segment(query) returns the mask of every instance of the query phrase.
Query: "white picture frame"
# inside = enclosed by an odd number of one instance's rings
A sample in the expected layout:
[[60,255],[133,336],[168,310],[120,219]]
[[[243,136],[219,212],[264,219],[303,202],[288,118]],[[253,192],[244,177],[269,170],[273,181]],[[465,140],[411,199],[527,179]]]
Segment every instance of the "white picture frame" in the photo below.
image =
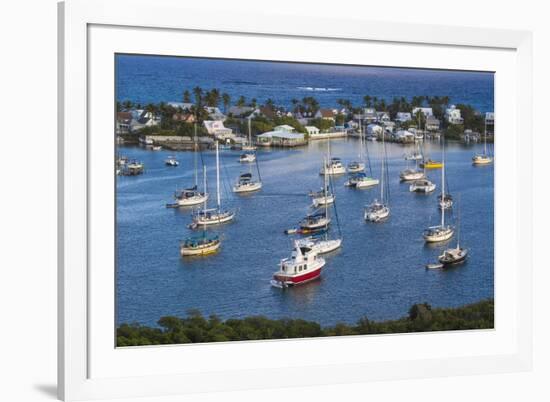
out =
[[[274,387],[270,378],[300,373],[299,381],[287,381],[284,386],[361,382],[360,381],[529,370],[532,362],[531,327],[532,214],[532,171],[531,80],[532,38],[530,32],[346,20],[320,20],[310,17],[286,16],[284,26],[276,16],[248,13],[214,15],[206,7],[189,10],[180,0],[143,1],[71,0],[59,4],[59,364],[58,383],[59,397],[65,400],[154,396],[185,393]],[[513,170],[510,199],[495,202],[497,214],[512,216],[509,237],[503,238],[514,258],[495,257],[506,280],[495,284],[496,304],[505,303],[511,317],[500,320],[497,310],[495,330],[490,333],[475,331],[440,334],[431,339],[425,335],[361,336],[314,340],[277,341],[211,345],[179,346],[127,349],[119,362],[113,353],[120,355],[108,341],[112,334],[106,314],[114,305],[107,296],[102,304],[94,294],[99,291],[112,291],[114,279],[107,271],[98,273],[90,269],[92,262],[110,255],[90,250],[90,241],[109,230],[109,218],[104,226],[93,223],[89,215],[105,195],[96,190],[89,166],[94,166],[94,175],[102,174],[94,160],[104,157],[91,134],[100,127],[108,129],[113,118],[101,122],[94,117],[101,100],[94,97],[108,96],[95,86],[101,77],[109,77],[109,68],[102,58],[117,51],[117,41],[145,30],[151,35],[208,35],[220,39],[226,36],[245,41],[259,38],[263,41],[309,41],[313,50],[315,41],[341,46],[403,46],[432,47],[447,52],[448,62],[465,69],[478,69],[486,52],[494,52],[494,63],[503,63],[495,71],[507,80],[499,96],[508,95],[504,103],[496,97],[498,112],[503,135],[498,140],[498,156]],[[453,343],[454,355],[445,357],[423,351],[401,357],[367,359],[358,354],[352,358],[345,352],[378,344],[396,349],[437,343],[435,337]],[[287,348],[298,347],[309,350],[295,366],[284,366],[274,360],[254,366],[254,355],[266,353],[282,344]],[[202,369],[193,371],[179,370],[170,360],[178,353],[185,353]],[[149,47],[146,52],[174,54],[178,49],[167,44],[165,49]],[[441,67],[437,62],[424,59],[416,62],[409,60],[410,66]],[[327,359],[312,358],[319,347],[323,347]],[[468,53],[479,55],[479,61],[463,59]],[[138,362],[150,367],[149,371],[140,371]],[[221,353],[226,357],[222,363],[213,359]],[[514,133],[520,132],[520,120],[522,141],[516,141]],[[223,50],[228,58],[235,51],[230,48]],[[304,61],[312,61],[312,55],[304,55]],[[140,52],[135,44],[130,50]],[[164,370],[156,369],[163,362]]]

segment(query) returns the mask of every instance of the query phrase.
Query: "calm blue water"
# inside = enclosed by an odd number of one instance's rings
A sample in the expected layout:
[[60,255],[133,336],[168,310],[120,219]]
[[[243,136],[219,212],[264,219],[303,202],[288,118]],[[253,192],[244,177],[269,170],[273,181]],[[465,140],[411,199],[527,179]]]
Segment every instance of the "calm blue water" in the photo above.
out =
[[198,85],[206,90],[216,88],[231,95],[233,103],[243,94],[247,100],[255,97],[260,104],[270,97],[276,104],[289,107],[293,98],[301,99],[306,96],[315,96],[323,107],[335,107],[339,98],[349,99],[356,106],[363,104],[363,96],[368,95],[391,101],[395,97],[403,96],[409,99],[418,95],[449,96],[452,103],[468,103],[482,112],[493,111],[494,91],[493,73],[422,70],[397,68],[363,67],[228,60],[213,60],[170,57],[118,55],[116,59],[117,75],[117,101],[130,100],[140,104],[176,101],[181,102],[184,90],[191,90]]
[[[307,191],[322,186],[318,171],[327,142],[317,141],[302,149],[261,151],[258,155],[264,186],[261,192],[251,196],[235,196],[226,191],[224,204],[238,210],[237,221],[214,229],[224,238],[221,252],[205,258],[183,259],[179,256],[179,241],[192,233],[186,226],[191,220],[190,210],[164,208],[176,187],[193,183],[193,154],[189,152],[176,153],[181,163],[177,168],[165,167],[163,161],[169,152],[156,152],[134,147],[121,147],[121,153],[144,161],[148,172],[138,177],[117,177],[117,227],[118,231],[117,280],[117,322],[137,322],[152,325],[163,315],[185,315],[188,309],[198,309],[204,314],[216,314],[224,318],[263,315],[272,318],[291,317],[317,321],[324,325],[340,322],[354,323],[363,316],[378,320],[402,317],[413,303],[427,302],[435,306],[457,306],[493,296],[493,166],[473,167],[470,158],[480,147],[449,144],[447,151],[448,182],[455,198],[461,197],[461,241],[470,251],[469,259],[465,264],[443,271],[426,271],[425,264],[434,261],[445,245],[426,246],[421,237],[423,229],[439,221],[436,199],[439,189],[431,195],[410,194],[407,184],[399,183],[398,174],[405,166],[403,155],[408,149],[402,145],[388,144],[392,217],[384,224],[366,224],[362,218],[363,206],[377,196],[379,189],[355,190],[344,187],[345,176],[334,180],[338,211],[344,237],[343,249],[328,258],[321,280],[285,291],[271,287],[269,281],[280,259],[289,256],[292,237],[282,233],[293,226],[306,214],[310,200]],[[222,154],[224,182],[227,189],[244,168],[237,162],[238,152],[224,150]],[[357,139],[332,141],[333,155],[342,157],[346,163],[357,158]],[[215,183],[214,154],[208,151],[204,156],[210,183]],[[380,144],[369,143],[374,173],[379,171]],[[440,146],[436,142],[427,148],[434,158],[440,158]],[[439,170],[429,174],[439,184]]]

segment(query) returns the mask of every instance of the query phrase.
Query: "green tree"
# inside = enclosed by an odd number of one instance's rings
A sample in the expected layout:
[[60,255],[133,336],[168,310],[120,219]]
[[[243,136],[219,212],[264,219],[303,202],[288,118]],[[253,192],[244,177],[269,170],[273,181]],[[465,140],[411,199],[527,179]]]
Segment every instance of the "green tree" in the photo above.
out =
[[222,100],[224,108],[224,113],[227,113],[228,110],[231,102],[231,98],[229,94],[227,93],[223,93],[222,98]]
[[189,91],[187,90],[185,90],[183,94],[183,102],[186,103],[191,103],[191,96]]

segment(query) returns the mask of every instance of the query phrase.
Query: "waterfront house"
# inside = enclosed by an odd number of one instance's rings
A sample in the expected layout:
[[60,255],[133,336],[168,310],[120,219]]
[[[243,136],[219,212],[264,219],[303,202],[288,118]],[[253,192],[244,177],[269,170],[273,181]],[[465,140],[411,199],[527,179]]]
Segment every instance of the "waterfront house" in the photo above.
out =
[[412,119],[411,113],[407,112],[398,112],[396,115],[395,121],[402,123],[405,122],[411,121]]
[[314,126],[305,126],[306,131],[309,136],[316,135],[318,135],[320,132],[319,128],[318,128]]
[[494,112],[486,112],[485,115],[485,123],[488,125],[494,125],[494,122],[495,116]]
[[376,121],[380,123],[390,122],[391,121],[389,113],[385,111],[376,111],[377,119]]
[[140,109],[131,111],[132,117],[130,124],[130,131],[136,131],[146,127],[151,127],[156,126],[160,124],[161,120],[160,116],[156,115],[149,111]]
[[209,135],[211,135],[218,139],[224,139],[228,138],[232,136],[232,128],[226,128],[221,120],[205,120],[203,123]]
[[392,133],[394,130],[396,123],[391,121],[382,121],[381,123],[386,131]]
[[132,114],[129,112],[119,112],[117,113],[116,124],[116,134],[126,134],[130,132],[130,128],[132,119]]
[[428,116],[426,119],[426,126],[425,124],[426,130],[432,131],[436,131],[440,129],[440,121],[432,115],[433,116]]
[[450,107],[446,109],[445,113],[445,117],[448,123],[453,124],[461,124],[463,123],[463,119],[461,116],[461,111],[454,105],[450,105]]
[[335,121],[335,110],[331,109],[319,109],[315,115],[313,116],[316,118],[321,118],[325,120]]
[[426,117],[433,116],[433,112],[432,108],[428,107],[415,107],[414,109],[413,107],[412,114],[414,116],[416,116],[419,111]]
[[363,119],[367,124],[375,122],[379,121],[378,120],[378,115],[375,109],[373,108],[365,108],[363,111]]
[[293,127],[289,125],[281,125],[274,127],[273,131],[279,131],[286,132],[290,133],[295,131],[294,127]]
[[282,131],[271,131],[258,135],[256,138],[257,144],[261,146],[267,146],[292,147],[306,144],[305,136],[301,133],[293,133]]

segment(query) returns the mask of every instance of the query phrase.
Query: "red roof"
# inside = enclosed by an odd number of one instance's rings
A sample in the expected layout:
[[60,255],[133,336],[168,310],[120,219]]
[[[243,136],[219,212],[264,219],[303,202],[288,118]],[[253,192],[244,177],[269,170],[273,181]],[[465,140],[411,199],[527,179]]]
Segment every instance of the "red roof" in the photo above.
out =
[[129,112],[118,112],[117,115],[117,119],[120,120],[131,120],[132,118],[132,114]]

